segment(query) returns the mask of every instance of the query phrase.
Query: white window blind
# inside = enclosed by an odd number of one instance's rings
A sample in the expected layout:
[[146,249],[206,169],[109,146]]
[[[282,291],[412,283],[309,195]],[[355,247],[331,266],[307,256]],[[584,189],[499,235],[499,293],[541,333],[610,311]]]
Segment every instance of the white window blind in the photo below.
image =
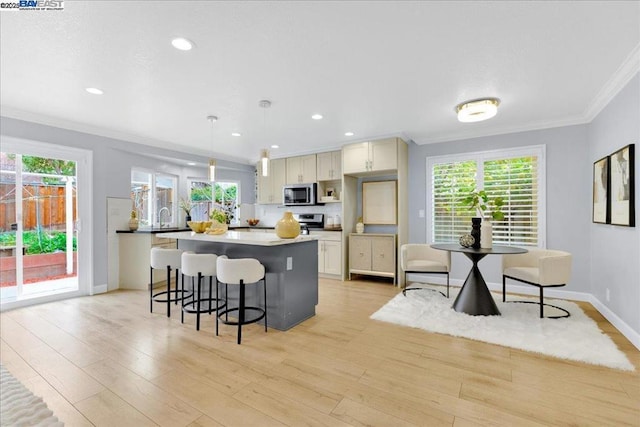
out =
[[462,155],[433,157],[427,159],[427,200],[431,205],[427,217],[428,224],[427,241],[434,242],[457,242],[460,236],[469,233],[471,228],[471,218],[477,214],[461,203],[461,199],[471,191],[484,189],[490,198],[501,197],[504,202],[502,210],[506,218],[501,221],[493,220],[493,238],[494,244],[525,246],[544,246],[545,229],[544,222],[544,145],[496,152],[481,152]]

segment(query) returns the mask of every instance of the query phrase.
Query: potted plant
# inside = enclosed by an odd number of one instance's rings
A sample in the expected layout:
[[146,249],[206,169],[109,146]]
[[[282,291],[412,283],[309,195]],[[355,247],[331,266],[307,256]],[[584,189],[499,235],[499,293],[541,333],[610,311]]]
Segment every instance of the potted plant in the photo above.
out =
[[137,230],[139,226],[139,222],[137,212],[136,210],[132,210],[130,214],[129,227],[131,231],[135,231]]
[[[499,197],[490,198],[485,190],[474,190],[465,195],[461,202],[462,204],[467,206],[478,214],[478,218],[472,218],[472,229],[471,234],[475,240],[473,247],[477,249],[482,248],[488,249],[492,248],[492,226],[491,219],[498,221],[503,220],[505,216],[501,209],[504,204],[503,198]],[[487,210],[491,213],[487,216]]]
[[[461,200],[461,204],[468,206],[470,209],[475,210],[479,217],[483,219],[491,220],[491,219],[499,221],[504,219],[504,214],[502,211],[502,206],[504,205],[504,201],[502,197],[498,197],[490,198],[487,194],[485,190],[473,190]],[[490,217],[487,218],[486,210],[490,210]]]
[[213,223],[206,233],[213,234],[220,234],[224,233],[228,230],[227,219],[227,213],[220,209],[214,209],[210,211],[209,216]]

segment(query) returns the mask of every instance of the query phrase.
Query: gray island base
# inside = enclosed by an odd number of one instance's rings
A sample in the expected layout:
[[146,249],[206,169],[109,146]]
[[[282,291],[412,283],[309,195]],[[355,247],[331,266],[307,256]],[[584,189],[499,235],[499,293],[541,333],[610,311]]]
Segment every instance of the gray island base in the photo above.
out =
[[[222,235],[216,236],[189,232],[165,233],[163,237],[177,239],[179,249],[194,251],[198,253],[212,253],[218,255],[226,255],[230,258],[256,258],[266,267],[268,327],[285,331],[315,315],[315,307],[318,302],[318,244],[316,239],[308,236],[300,236],[294,239],[281,239],[272,233],[254,233],[230,231]],[[247,305],[262,305],[262,286],[248,286],[246,290],[247,294]],[[237,286],[229,285],[229,302],[234,305],[238,295]],[[220,290],[224,292],[222,284]]]

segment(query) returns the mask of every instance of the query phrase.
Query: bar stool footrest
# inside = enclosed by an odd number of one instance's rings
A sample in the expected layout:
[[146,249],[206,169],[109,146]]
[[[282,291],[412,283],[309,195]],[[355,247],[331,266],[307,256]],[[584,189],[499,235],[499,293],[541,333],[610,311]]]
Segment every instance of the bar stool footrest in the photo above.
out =
[[[247,319],[241,324],[244,325],[258,322],[265,317],[266,313],[264,309],[259,307],[248,306],[244,308],[245,312],[250,310],[258,313],[258,317]],[[236,308],[231,308],[220,311],[217,312],[217,316],[222,323],[229,325],[239,325],[239,321],[225,320],[222,316],[232,312],[238,312],[240,307],[234,307]]]
[[[201,313],[207,313],[217,311],[222,308],[227,307],[223,299],[209,298],[203,298],[199,300],[200,302],[200,310],[197,309],[198,300],[192,301],[186,303],[182,306],[182,310],[187,313],[197,313],[198,311]],[[217,302],[216,307],[211,307],[214,301]]]
[[[181,301],[184,299],[188,298],[193,294],[189,291],[185,290],[173,290],[169,291],[163,291],[153,294],[152,298],[154,302],[173,302]],[[169,294],[169,300],[167,301],[167,294]]]

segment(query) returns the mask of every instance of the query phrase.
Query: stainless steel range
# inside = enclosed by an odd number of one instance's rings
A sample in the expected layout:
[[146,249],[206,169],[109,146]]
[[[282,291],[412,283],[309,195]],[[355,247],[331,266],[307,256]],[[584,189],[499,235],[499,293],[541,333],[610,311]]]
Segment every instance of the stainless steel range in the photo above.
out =
[[309,234],[311,230],[316,229],[320,230],[324,229],[324,214],[294,214],[294,218],[300,223],[301,229],[301,234]]

